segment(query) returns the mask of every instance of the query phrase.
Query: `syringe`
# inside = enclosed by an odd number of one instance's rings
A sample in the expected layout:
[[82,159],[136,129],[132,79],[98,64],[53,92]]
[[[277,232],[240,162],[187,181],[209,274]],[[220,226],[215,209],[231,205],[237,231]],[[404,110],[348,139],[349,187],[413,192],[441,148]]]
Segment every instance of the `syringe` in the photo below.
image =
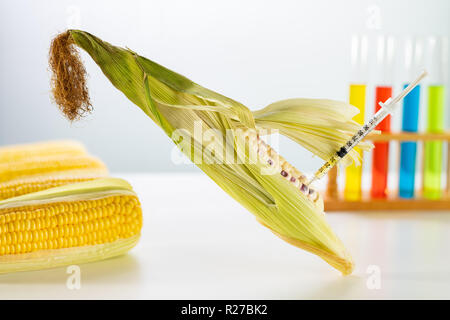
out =
[[423,78],[428,74],[424,70],[423,73],[414,81],[409,85],[398,95],[394,99],[390,98],[383,103],[380,102],[381,109],[365,124],[328,160],[322,167],[318,169],[314,176],[306,185],[309,186],[313,182],[321,178],[342,159],[369,133],[387,116],[392,113],[397,103],[401,101],[408,93],[413,90]]

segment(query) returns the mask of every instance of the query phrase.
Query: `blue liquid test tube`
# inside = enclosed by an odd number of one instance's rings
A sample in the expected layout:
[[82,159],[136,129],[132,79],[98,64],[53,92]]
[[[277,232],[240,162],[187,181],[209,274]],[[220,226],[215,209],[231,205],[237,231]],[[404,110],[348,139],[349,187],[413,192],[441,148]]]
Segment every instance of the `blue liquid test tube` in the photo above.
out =
[[[400,164],[399,187],[399,197],[404,198],[414,198],[416,162],[417,144],[416,142],[402,142],[400,145]],[[409,95],[404,98],[403,105],[402,130],[406,132],[418,132],[418,121],[420,98],[420,85],[412,90]]]

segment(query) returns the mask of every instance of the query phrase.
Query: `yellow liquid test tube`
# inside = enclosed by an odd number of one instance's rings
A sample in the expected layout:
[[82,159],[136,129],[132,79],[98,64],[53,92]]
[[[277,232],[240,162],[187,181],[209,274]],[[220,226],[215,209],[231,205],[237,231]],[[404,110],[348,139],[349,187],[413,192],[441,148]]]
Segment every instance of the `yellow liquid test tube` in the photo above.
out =
[[[362,158],[363,156],[360,150],[359,153],[361,160],[361,165],[359,166],[351,165],[346,168],[345,173],[344,199],[348,201],[357,201],[361,199],[362,194],[361,190],[362,170]],[[362,125],[364,124],[364,117],[366,94],[366,84],[350,84],[349,100],[350,104],[356,107],[360,110],[360,113],[355,116],[353,120]]]

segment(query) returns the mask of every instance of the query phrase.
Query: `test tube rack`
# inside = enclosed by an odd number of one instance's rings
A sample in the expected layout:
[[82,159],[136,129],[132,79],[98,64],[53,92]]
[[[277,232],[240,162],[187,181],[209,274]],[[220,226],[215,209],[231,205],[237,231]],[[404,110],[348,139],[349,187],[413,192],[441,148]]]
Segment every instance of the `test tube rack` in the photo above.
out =
[[428,141],[441,141],[446,144],[448,149],[446,162],[447,164],[446,188],[442,192],[442,196],[440,199],[432,200],[421,197],[421,190],[416,190],[414,199],[407,199],[399,198],[397,190],[392,190],[388,191],[387,197],[383,199],[374,199],[370,197],[370,193],[363,191],[361,200],[355,201],[345,201],[342,191],[339,190],[337,181],[338,177],[338,169],[336,166],[328,172],[328,178],[327,187],[324,193],[324,207],[326,212],[339,211],[352,211],[399,210],[450,210],[450,131],[446,131],[441,133],[431,133],[427,132],[417,133],[406,133],[408,132],[392,133],[369,134],[365,140],[390,142],[393,141],[401,142],[408,141],[415,141],[421,143]]

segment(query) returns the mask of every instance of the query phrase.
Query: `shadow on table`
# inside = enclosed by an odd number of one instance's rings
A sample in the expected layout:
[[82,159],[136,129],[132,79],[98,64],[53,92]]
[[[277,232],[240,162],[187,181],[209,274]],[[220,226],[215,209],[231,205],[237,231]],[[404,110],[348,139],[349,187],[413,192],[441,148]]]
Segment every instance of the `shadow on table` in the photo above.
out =
[[341,276],[332,281],[325,284],[318,289],[314,289],[311,293],[306,295],[302,294],[301,299],[309,299],[313,300],[328,299],[345,299],[353,295],[355,291],[359,290],[360,287],[365,285],[366,280],[362,277],[354,275],[348,276]]
[[[81,273],[81,280],[83,284],[95,283],[96,284],[104,284],[113,282],[118,283],[128,283],[139,279],[140,274],[139,261],[133,254],[126,254],[121,256],[102,261],[83,264],[79,265]],[[67,273],[67,266],[58,268],[43,270],[11,273],[5,274],[0,274],[0,286],[5,285],[30,285],[53,284],[60,284],[64,285],[71,273]]]

